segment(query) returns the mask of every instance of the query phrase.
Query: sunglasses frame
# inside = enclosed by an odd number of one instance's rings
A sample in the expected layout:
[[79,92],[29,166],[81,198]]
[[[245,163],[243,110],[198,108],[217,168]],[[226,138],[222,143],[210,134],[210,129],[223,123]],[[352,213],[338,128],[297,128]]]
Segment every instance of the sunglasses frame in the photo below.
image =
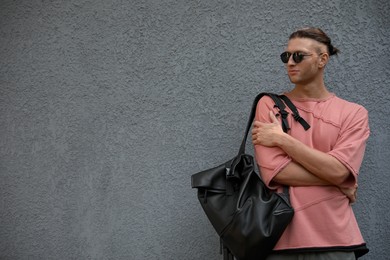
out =
[[283,63],[288,63],[289,59],[290,60],[291,55],[295,63],[299,63],[302,62],[305,56],[311,56],[314,54],[306,54],[302,52],[298,51],[293,53],[285,51],[280,56],[281,59]]

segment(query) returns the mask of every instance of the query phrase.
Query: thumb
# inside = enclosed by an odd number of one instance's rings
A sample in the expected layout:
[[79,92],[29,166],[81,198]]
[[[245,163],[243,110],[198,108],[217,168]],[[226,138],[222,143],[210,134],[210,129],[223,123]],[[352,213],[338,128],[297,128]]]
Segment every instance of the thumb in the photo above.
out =
[[269,113],[270,117],[272,123],[276,123],[279,124],[279,122],[275,115],[274,114],[272,110],[271,109]]

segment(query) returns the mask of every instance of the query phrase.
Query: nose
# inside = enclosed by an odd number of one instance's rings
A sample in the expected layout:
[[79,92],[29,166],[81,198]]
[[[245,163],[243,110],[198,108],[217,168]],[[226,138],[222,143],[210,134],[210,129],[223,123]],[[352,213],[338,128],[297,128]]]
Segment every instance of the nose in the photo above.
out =
[[287,65],[290,66],[296,65],[296,63],[293,58],[293,55],[291,55],[288,60]]

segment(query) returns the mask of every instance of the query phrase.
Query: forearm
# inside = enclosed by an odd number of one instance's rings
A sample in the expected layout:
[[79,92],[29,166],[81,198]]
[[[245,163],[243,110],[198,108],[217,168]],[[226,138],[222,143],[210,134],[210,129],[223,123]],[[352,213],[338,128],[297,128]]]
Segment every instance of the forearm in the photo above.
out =
[[272,181],[282,185],[293,186],[321,186],[334,185],[319,178],[308,171],[303,167],[297,163],[292,161],[275,176]]
[[287,153],[290,157],[304,168],[310,174],[314,175],[320,179],[328,183],[338,186],[344,182],[350,175],[349,171],[342,163],[332,156],[317,150],[309,147],[304,144],[296,139],[284,133],[276,139],[277,146]]
[[[321,179],[309,172],[302,166],[295,162],[290,162],[287,166],[278,173],[271,181],[281,185],[297,187],[298,186],[324,186],[335,185]],[[351,187],[343,188],[339,187],[340,191],[347,196],[351,203],[355,203],[356,199],[357,185]]]

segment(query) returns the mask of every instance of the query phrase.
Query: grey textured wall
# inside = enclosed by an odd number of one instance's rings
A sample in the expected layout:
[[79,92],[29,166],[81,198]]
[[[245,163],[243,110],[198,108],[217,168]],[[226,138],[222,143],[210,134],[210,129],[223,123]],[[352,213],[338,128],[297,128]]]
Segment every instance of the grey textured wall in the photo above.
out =
[[389,259],[390,241],[389,166],[389,76],[390,4],[389,0],[273,1],[216,1],[212,0],[158,1],[17,0],[2,0],[0,7],[0,259],[220,259],[218,251],[219,240],[196,200],[196,191],[190,188],[190,175],[230,158],[237,152],[253,96],[262,91],[278,92],[291,88],[279,58],[290,32],[300,27],[310,25],[321,27],[332,37],[334,44],[342,50],[341,55],[332,60],[327,69],[327,86],[341,97],[362,104],[369,110],[372,133],[361,172],[359,198],[354,208],[364,236],[372,252],[363,259]]

